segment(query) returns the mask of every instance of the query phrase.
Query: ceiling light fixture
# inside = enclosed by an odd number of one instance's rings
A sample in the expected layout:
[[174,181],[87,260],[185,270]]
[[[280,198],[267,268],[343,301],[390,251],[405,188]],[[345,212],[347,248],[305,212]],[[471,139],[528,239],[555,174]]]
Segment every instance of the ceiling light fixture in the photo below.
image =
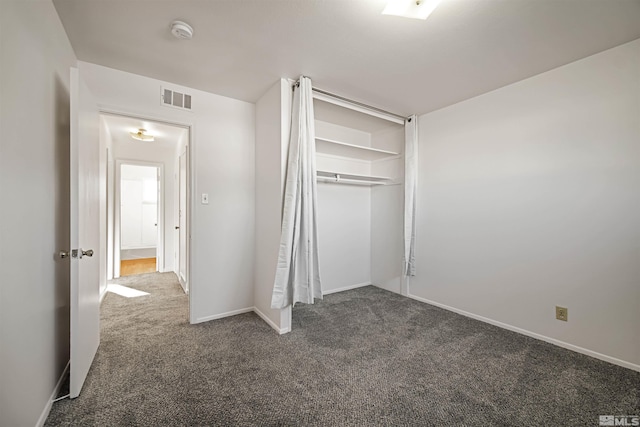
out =
[[436,8],[440,4],[441,0],[389,0],[382,14],[399,16],[417,19],[426,20],[428,17]]
[[171,32],[176,38],[188,40],[192,39],[193,35],[193,28],[188,24],[182,21],[175,20],[171,24]]
[[155,137],[152,135],[147,135],[145,129],[139,129],[138,132],[130,132],[130,136],[134,139],[142,141],[154,141]]

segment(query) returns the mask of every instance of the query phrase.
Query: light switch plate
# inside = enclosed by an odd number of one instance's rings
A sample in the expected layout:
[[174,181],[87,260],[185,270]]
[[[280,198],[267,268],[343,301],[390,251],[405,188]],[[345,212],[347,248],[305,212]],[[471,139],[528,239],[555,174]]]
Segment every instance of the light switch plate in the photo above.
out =
[[207,203],[208,205],[209,201],[208,193],[202,193],[201,198],[201,203],[206,205]]

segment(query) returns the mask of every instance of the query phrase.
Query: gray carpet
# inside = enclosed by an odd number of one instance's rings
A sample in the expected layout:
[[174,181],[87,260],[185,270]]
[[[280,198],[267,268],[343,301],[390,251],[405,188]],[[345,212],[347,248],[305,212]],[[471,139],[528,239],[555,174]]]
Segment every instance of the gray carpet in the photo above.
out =
[[280,337],[253,312],[193,326],[187,323],[187,298],[182,292],[174,275],[153,273],[121,279],[118,283],[152,293],[144,297],[126,298],[110,293],[103,302],[101,345],[80,397],[55,403],[45,425],[106,426],[216,425],[359,426],[390,425],[453,426],[598,426],[598,415],[640,414],[640,374],[381,290],[372,286],[327,296],[324,301],[312,306],[299,305],[294,309],[293,332]]

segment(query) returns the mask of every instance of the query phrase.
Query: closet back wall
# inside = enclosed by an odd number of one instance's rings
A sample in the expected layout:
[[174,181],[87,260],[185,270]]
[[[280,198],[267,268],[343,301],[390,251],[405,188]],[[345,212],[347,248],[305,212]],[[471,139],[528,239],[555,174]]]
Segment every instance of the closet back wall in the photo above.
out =
[[371,191],[369,187],[324,183],[318,182],[318,209],[319,251],[320,270],[323,292],[328,293],[354,286],[371,284]]
[[[345,288],[371,284],[371,188],[362,186],[318,182],[318,224],[320,272],[324,294]],[[346,141],[370,147],[370,134],[358,130],[316,120],[316,135],[322,137],[340,141]],[[317,154],[317,166],[319,170],[343,171],[345,159]],[[361,162],[354,167],[362,167],[361,173],[370,173],[370,167],[367,163]],[[356,160],[348,160],[352,168]]]

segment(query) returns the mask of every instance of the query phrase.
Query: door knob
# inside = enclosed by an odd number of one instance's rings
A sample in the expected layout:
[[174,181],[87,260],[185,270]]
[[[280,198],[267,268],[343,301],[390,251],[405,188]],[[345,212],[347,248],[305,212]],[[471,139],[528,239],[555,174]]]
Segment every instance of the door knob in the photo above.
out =
[[87,250],[81,250],[81,254],[80,258],[84,257],[82,256],[92,257],[94,253],[95,252],[91,249]]
[[59,257],[63,259],[69,257],[69,251],[63,251],[63,250],[59,252]]
[[179,226],[175,226],[175,229],[178,230],[179,228]]

